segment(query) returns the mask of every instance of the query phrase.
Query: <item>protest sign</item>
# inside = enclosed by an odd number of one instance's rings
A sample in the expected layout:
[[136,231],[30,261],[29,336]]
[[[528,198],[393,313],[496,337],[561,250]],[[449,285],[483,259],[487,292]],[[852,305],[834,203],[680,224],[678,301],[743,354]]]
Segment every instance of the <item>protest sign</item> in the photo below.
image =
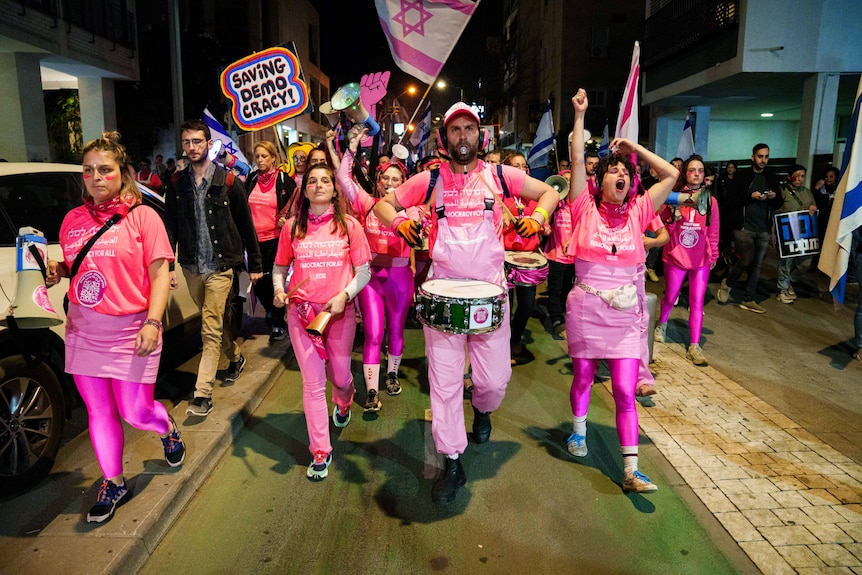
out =
[[292,42],[286,45],[270,48],[248,56],[228,66],[221,74],[221,87],[224,95],[232,101],[232,115],[235,122],[242,130],[257,130],[271,126],[289,118],[308,112],[311,108],[307,86],[302,75],[301,66]]
[[787,258],[814,255],[820,253],[820,246],[818,237],[817,216],[806,211],[795,211],[797,212],[778,213],[774,215],[777,242],[780,258]]

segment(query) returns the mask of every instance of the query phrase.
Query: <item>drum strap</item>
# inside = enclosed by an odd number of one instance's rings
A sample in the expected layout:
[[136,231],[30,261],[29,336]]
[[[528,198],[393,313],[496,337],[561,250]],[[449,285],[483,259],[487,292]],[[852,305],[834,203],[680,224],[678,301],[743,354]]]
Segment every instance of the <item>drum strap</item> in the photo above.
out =
[[[503,171],[502,164],[496,164],[497,177],[503,196],[507,199],[511,197],[509,189],[503,176]],[[425,199],[423,203],[427,204],[430,199],[437,182],[440,172],[439,168],[432,169],[428,188]],[[444,207],[441,205],[435,209],[438,219],[446,217]],[[493,210],[494,200],[485,198],[485,210]]]

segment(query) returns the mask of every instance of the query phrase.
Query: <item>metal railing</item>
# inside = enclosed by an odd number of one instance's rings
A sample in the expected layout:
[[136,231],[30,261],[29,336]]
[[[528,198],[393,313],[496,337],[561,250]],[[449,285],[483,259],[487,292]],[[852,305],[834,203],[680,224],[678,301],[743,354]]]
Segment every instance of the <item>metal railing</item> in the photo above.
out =
[[673,0],[664,6],[646,20],[644,32],[643,55],[643,66],[654,65],[694,46],[705,42],[739,26],[739,0]]

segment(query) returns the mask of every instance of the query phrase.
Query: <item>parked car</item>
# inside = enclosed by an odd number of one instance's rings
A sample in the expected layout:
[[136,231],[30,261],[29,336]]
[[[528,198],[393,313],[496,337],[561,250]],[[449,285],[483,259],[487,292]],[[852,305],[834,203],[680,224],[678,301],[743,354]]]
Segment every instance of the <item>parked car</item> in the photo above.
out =
[[[64,344],[65,324],[50,329],[24,330],[0,329],[0,494],[11,493],[33,484],[49,473],[61,444],[64,422],[71,416],[71,407],[79,401],[72,377],[64,372]],[[0,163],[0,315],[5,318],[16,292],[16,240],[20,228],[30,226],[42,232],[47,239],[49,258],[59,260],[63,258],[57,237],[63,218],[69,210],[82,203],[83,182],[81,165],[38,163],[5,163]],[[177,274],[180,288],[172,291],[163,320],[165,342],[184,339],[199,330],[200,320],[198,308],[191,299],[182,274]],[[48,290],[50,300],[59,317],[64,320],[62,300],[69,286],[65,278],[59,285]],[[163,214],[165,200],[151,190],[141,187],[145,203]]]

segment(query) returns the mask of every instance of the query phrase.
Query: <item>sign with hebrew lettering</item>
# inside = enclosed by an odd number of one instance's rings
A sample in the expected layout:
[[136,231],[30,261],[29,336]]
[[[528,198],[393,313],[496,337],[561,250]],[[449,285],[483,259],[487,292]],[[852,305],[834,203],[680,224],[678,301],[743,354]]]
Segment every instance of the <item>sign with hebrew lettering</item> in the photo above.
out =
[[232,115],[236,124],[245,131],[257,130],[271,126],[289,118],[311,111],[308,88],[302,74],[301,65],[292,42],[285,45],[267,49],[248,56],[230,65],[222,72],[220,80],[223,93],[232,103]]
[[784,213],[778,213],[774,215],[775,227],[779,254],[781,258],[788,258],[814,255],[820,253],[820,246],[818,237],[817,214],[810,214],[807,210]]

